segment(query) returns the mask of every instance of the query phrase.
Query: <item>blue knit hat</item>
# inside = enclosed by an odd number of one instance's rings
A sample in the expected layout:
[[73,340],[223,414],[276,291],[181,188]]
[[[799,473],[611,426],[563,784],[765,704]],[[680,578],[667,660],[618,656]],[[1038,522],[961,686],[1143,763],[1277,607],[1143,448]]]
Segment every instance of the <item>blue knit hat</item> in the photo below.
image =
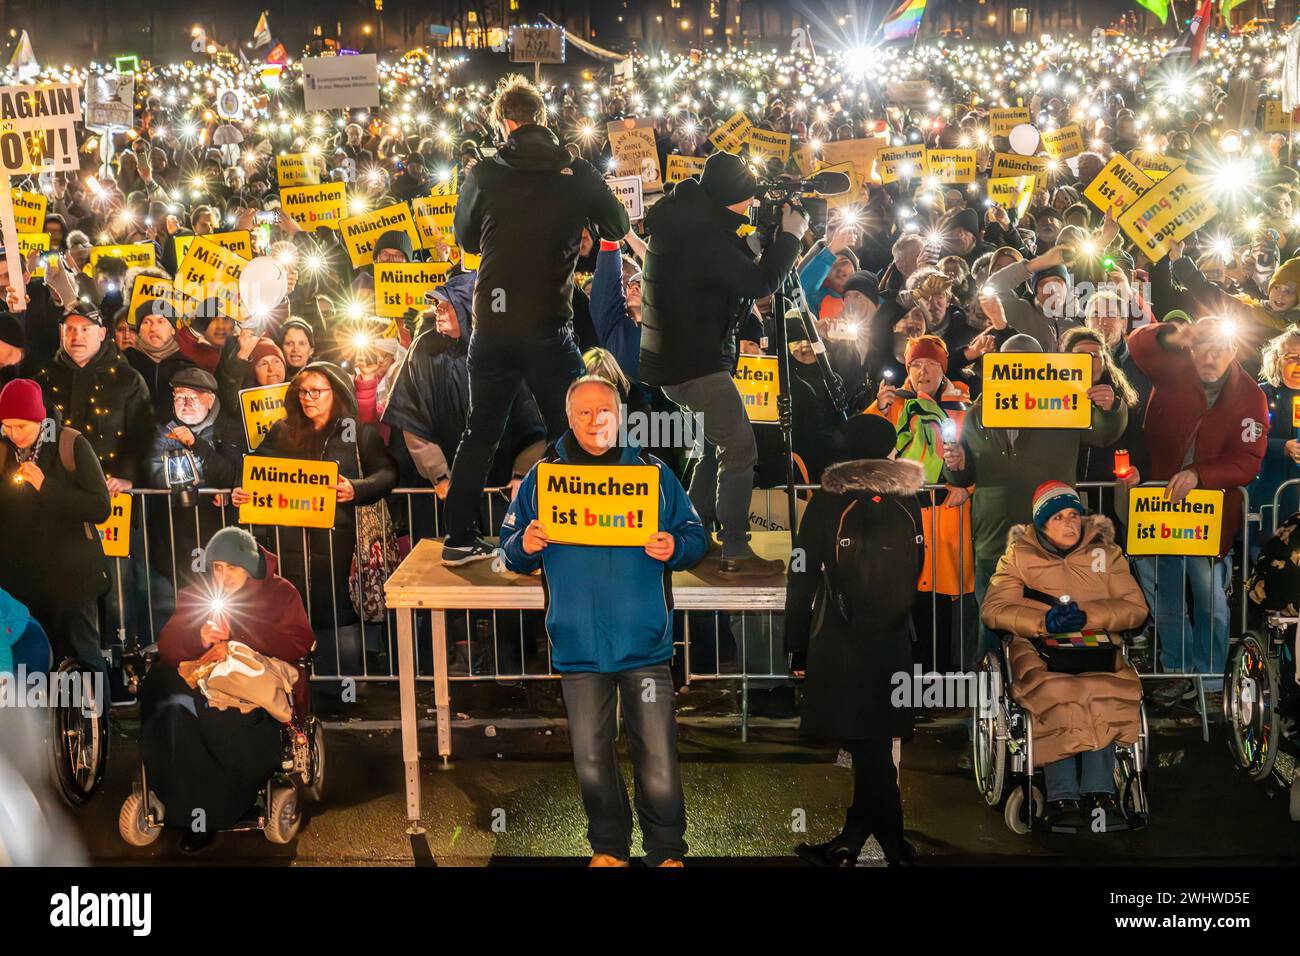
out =
[[1082,514],[1085,509],[1075,489],[1062,481],[1050,480],[1039,485],[1033,496],[1032,513],[1034,526],[1041,530],[1056,513],[1072,508]]

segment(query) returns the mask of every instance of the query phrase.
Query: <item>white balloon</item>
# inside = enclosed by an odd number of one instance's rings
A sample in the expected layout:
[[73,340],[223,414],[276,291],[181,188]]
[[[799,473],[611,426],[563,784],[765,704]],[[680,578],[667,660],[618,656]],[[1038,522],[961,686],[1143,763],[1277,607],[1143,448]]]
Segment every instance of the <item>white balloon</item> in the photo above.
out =
[[1009,134],[1009,140],[1012,150],[1021,155],[1030,156],[1035,154],[1039,146],[1040,136],[1038,129],[1030,124],[1019,124],[1012,129]]
[[260,256],[253,259],[244,266],[240,275],[240,294],[244,307],[254,322],[264,321],[268,314],[285,299],[288,289],[288,277],[284,268],[276,258],[269,256]]

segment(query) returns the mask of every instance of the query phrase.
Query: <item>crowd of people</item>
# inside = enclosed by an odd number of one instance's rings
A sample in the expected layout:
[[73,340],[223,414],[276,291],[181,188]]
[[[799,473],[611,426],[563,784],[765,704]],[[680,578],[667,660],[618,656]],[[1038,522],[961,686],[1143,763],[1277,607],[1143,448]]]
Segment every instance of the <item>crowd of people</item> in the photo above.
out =
[[[617,698],[632,736],[639,815],[649,860],[671,866],[687,853],[669,670],[675,627],[664,572],[708,562],[737,584],[790,572],[785,632],[793,674],[807,673],[804,728],[842,743],[855,764],[855,799],[840,837],[801,850],[814,863],[849,864],[873,832],[892,862],[907,863],[893,742],[911,734],[910,712],[888,706],[890,678],[912,666],[967,672],[1005,636],[1023,703],[1046,724],[1049,812],[1073,822],[1092,804],[1113,815],[1112,745],[1131,736],[1143,687],[1127,664],[1099,676],[1045,674],[1031,641],[1053,632],[1150,629],[1162,678],[1145,695],[1164,706],[1195,697],[1190,675],[1221,675],[1231,632],[1227,592],[1231,566],[1253,560],[1242,539],[1243,489],[1265,526],[1294,527],[1300,466],[1300,190],[1290,134],[1260,132],[1263,114],[1229,118],[1233,78],[1279,81],[1282,47],[1274,36],[1212,41],[1199,67],[1160,58],[1167,45],[1133,38],[935,46],[826,58],[741,52],[639,57],[637,82],[458,84],[458,67],[413,56],[383,69],[379,110],[304,115],[292,69],[273,82],[237,65],[156,69],[137,77],[137,125],[119,133],[82,131],[82,169],[13,182],[44,199],[49,252],[3,249],[4,261],[21,258],[22,290],[0,269],[9,310],[0,315],[0,588],[46,629],[54,649],[120,681],[120,634],[163,651],[148,703],[144,753],[171,823],[211,799],[227,821],[270,757],[263,723],[189,725],[176,669],[237,636],[269,656],[297,660],[314,646],[317,675],[356,676],[389,668],[381,580],[414,541],[443,534],[442,560],[453,567],[501,554],[511,570],[546,574],[551,663],[561,676],[593,851],[604,866],[627,863],[632,814],[612,750]],[[552,544],[537,506],[537,464],[653,464],[660,470],[660,527],[641,550]],[[1142,154],[1192,172],[1219,214],[1151,257],[1120,231],[1117,209],[1083,198],[1111,156]],[[1090,427],[1009,429],[985,425],[981,367],[989,354],[1072,353],[1090,356]],[[381,233],[358,266],[333,225],[300,224],[282,204],[276,157],[289,151],[318,161],[322,182],[346,183],[351,216],[432,195],[456,195],[454,225],[421,248],[403,228]],[[779,341],[789,349],[790,438],[799,482],[817,486],[795,536],[800,565],[755,553],[752,493],[787,483],[782,429],[752,424],[732,378],[739,356],[773,354]],[[851,142],[976,150],[970,182],[857,168],[821,223],[793,202],[755,231],[751,217],[765,178],[808,175],[828,145]],[[243,322],[224,300],[138,299],[141,282],[174,279],[187,238],[243,234],[288,275],[280,301]],[[257,527],[235,539],[245,455],[335,462],[338,516],[332,529]],[[1199,489],[1227,493],[1219,556],[1125,559],[1128,491],[1158,481],[1172,503]],[[1079,123],[1083,151],[1046,160],[1027,193],[1009,202],[988,188],[994,155],[1013,151],[989,111],[1019,104],[1039,131]],[[646,194],[647,213],[635,223],[603,180],[618,169],[606,124],[647,119],[661,172],[682,156],[699,171]],[[446,274],[397,320],[377,317],[375,264],[442,262]],[[610,423],[655,410],[702,421],[700,446],[617,444]],[[285,383],[284,416],[254,445],[241,418],[241,389]],[[96,532],[123,491],[135,494],[130,555],[108,565]],[[791,137],[787,159],[708,137],[739,111],[754,129]],[[216,737],[246,740],[260,757],[198,767],[181,753]],[[509,671],[510,661],[477,659],[465,618],[451,632],[469,672]],[[200,606],[213,589],[275,605],[235,617]],[[226,85],[241,92],[243,117],[218,116],[213,97]],[[1300,594],[1260,583],[1251,593],[1293,611]],[[138,246],[154,265],[128,267],[122,249]],[[590,588],[598,574],[627,602]]]

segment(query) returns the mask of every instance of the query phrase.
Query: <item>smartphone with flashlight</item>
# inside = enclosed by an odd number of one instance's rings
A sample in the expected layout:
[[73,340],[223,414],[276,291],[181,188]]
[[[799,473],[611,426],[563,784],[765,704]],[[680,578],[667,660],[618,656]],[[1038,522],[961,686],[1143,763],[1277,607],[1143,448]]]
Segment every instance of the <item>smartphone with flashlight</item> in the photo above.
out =
[[254,219],[255,224],[260,225],[278,225],[280,221],[280,211],[272,210],[267,211],[261,211],[256,213]]
[[940,431],[943,442],[947,445],[953,444],[957,439],[957,423],[950,419],[945,419],[940,426]]

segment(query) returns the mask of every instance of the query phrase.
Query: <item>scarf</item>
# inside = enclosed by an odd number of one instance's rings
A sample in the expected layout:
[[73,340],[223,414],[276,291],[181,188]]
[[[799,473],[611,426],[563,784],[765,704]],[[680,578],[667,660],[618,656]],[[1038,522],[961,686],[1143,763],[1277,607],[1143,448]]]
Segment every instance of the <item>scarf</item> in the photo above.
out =
[[151,346],[141,338],[137,338],[134,348],[143,353],[155,363],[160,363],[179,351],[179,345],[174,334],[163,347],[156,348]]

